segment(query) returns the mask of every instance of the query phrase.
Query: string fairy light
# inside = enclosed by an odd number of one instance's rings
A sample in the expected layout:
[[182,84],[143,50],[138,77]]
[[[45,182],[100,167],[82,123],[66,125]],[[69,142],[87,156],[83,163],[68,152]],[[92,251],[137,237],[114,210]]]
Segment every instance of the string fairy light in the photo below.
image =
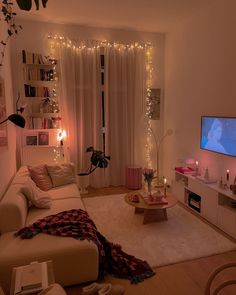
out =
[[52,36],[53,35],[48,35],[48,39],[50,42],[51,47],[51,51],[55,53],[55,47],[57,46],[61,46],[69,48],[71,48],[76,51],[87,50],[92,50],[107,47],[111,47],[115,48],[119,50],[144,49],[146,49],[152,46],[151,45],[148,41],[148,43],[141,43],[136,41],[132,43],[125,44],[114,41],[115,42],[108,42],[107,40],[99,41],[91,41],[90,44],[86,44],[84,41],[78,42],[80,43],[76,42],[76,43],[71,40],[70,39],[63,36],[56,35]]
[[145,50],[145,57],[146,79],[146,95],[145,99],[146,103],[146,107],[145,116],[147,120],[146,135],[146,146],[145,144],[147,166],[150,167],[152,166],[151,157],[150,155],[152,147],[151,138],[152,133],[150,116],[151,108],[151,98],[150,100],[153,75],[152,50],[152,46],[150,42],[145,43],[141,43],[137,41],[133,42],[134,43],[125,44],[117,42],[111,42],[106,40],[100,41],[94,41],[87,44],[83,41],[76,43],[69,39],[61,35],[57,35],[51,36],[53,35],[48,35],[48,39],[50,43],[51,53],[55,56],[55,47],[66,47],[71,49],[77,52],[84,50],[88,50],[89,51],[107,47],[110,48],[114,48],[120,51],[125,50],[132,50],[136,49]]
[[150,157],[152,147],[151,136],[152,136],[151,119],[151,109],[152,104],[151,97],[151,90],[153,78],[153,70],[152,51],[152,46],[148,46],[146,50],[146,73],[147,77],[146,82],[146,118],[147,122],[146,133],[146,159],[148,168],[151,168],[152,166],[151,155]]
[[[52,112],[54,113],[58,113],[60,109],[59,107],[58,96],[58,90],[57,92],[58,87],[57,82],[58,84],[58,74],[57,65],[58,65],[55,52],[55,45],[54,43],[50,43],[50,54],[49,59],[48,59],[52,66],[52,72],[50,77],[50,81],[54,83],[53,84],[51,91],[51,95],[53,100],[54,108]],[[64,154],[61,150],[62,145],[61,144],[62,140],[59,140],[59,136],[63,133],[62,132],[60,128],[60,124],[59,123],[61,119],[58,115],[58,117],[53,118],[54,123],[54,127],[52,127],[57,129],[56,140],[57,143],[53,150],[54,154],[54,158],[53,159],[55,163],[58,163],[63,156],[64,158]]]

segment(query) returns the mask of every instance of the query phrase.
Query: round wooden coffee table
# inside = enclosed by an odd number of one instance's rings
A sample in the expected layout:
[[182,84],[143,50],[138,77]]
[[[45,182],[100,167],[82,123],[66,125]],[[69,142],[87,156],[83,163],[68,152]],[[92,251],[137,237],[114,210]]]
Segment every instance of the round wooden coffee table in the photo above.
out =
[[[126,202],[127,203],[135,208],[135,209],[134,213],[137,214],[144,213],[143,222],[143,224],[159,221],[166,220],[168,220],[167,213],[167,209],[176,205],[178,201],[177,200],[173,195],[168,193],[165,198],[168,203],[169,204],[148,205],[144,200],[142,196],[142,191],[135,191],[127,194],[126,194],[124,198]],[[134,202],[133,203],[132,198],[134,195],[138,195],[139,201],[140,202]]]

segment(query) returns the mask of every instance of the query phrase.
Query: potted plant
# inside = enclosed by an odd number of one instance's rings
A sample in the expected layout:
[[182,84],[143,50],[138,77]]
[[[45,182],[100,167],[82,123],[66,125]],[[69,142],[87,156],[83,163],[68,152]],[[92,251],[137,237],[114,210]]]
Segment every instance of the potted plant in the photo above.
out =
[[97,168],[102,168],[106,169],[108,167],[110,159],[111,159],[110,156],[106,156],[104,152],[102,151],[96,150],[91,146],[86,149],[86,152],[91,152],[92,154],[90,158],[90,165],[87,172],[83,172],[78,174],[79,178],[79,182],[80,192],[83,193],[87,193],[87,188],[89,181],[89,175],[94,172]]

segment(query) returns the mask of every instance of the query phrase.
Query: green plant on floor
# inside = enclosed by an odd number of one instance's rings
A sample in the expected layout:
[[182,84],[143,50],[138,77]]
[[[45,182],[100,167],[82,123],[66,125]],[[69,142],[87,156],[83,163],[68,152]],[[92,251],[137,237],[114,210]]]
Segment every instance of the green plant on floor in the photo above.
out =
[[97,150],[95,150],[92,146],[87,148],[86,152],[92,152],[92,154],[90,160],[90,166],[88,170],[88,172],[81,173],[77,174],[81,176],[85,175],[89,175],[93,172],[98,168],[104,168],[104,169],[108,167],[109,163],[109,162],[111,158],[110,156],[106,156],[104,152]]
[[[3,61],[7,44],[11,36],[16,35],[17,35],[19,31],[23,27],[20,25],[16,24],[15,19],[16,14],[13,9],[14,3],[10,0],[2,0],[1,7],[1,12],[3,17],[0,18],[0,24],[2,21],[6,22],[7,26],[6,33],[6,37],[1,40],[0,43],[1,47],[0,56],[0,68],[3,64]],[[23,10],[30,11],[32,7],[32,0],[16,0],[17,4],[21,10]],[[39,8],[39,0],[34,0],[36,7],[37,11]],[[42,1],[42,5],[45,9],[48,0],[41,0]]]

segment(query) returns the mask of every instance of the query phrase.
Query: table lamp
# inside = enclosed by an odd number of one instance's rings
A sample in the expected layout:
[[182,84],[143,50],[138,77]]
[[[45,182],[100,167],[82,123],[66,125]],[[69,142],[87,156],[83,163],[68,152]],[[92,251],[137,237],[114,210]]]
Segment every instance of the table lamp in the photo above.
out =
[[0,125],[9,120],[10,121],[15,124],[15,125],[20,127],[23,128],[25,127],[25,121],[24,117],[19,114],[13,114],[9,115],[6,119],[1,122],[0,121]]

